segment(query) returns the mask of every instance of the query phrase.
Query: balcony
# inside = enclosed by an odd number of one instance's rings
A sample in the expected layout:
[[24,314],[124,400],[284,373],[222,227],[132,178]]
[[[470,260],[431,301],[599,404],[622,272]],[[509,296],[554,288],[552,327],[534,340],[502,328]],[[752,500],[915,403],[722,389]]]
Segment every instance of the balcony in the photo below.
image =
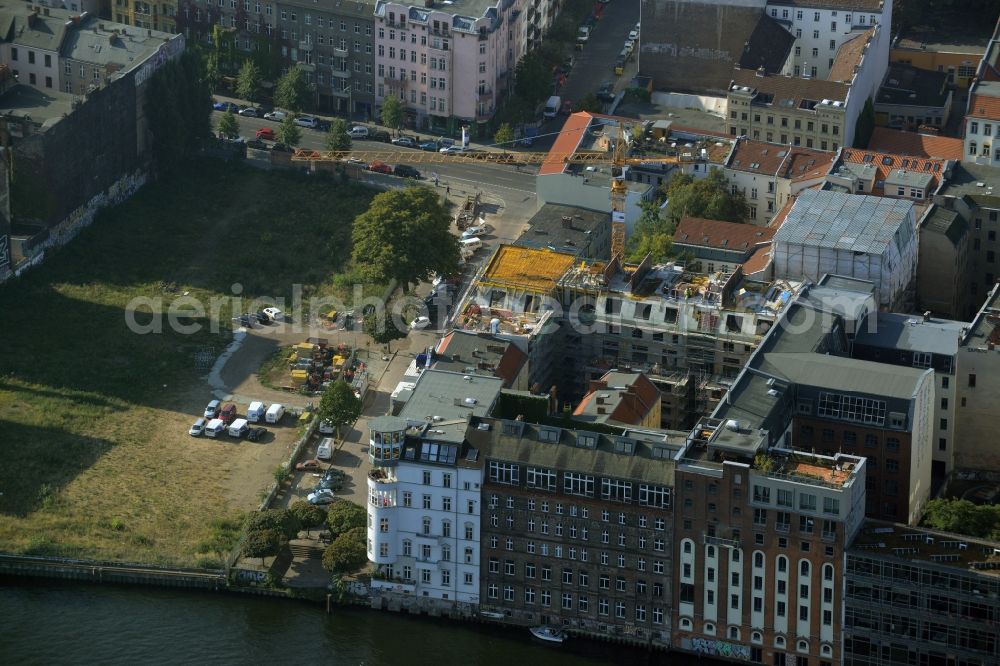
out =
[[305,72],[315,72],[316,68],[315,63],[309,62],[300,61],[296,63],[298,68]]
[[348,69],[339,69],[335,68],[331,70],[331,76],[342,79],[347,79],[351,78],[352,72]]
[[350,88],[345,89],[331,88],[330,93],[332,96],[345,99],[350,97],[352,93],[351,92]]
[[313,48],[313,43],[310,41],[299,41],[298,46],[298,50],[306,52],[312,52]]
[[349,56],[349,50],[345,48],[343,49],[337,47],[333,49],[333,53],[334,57],[345,58]]
[[735,539],[728,539],[705,534],[703,537],[703,541],[704,545],[713,545],[719,547],[726,547],[739,550],[741,547],[740,541]]
[[393,474],[389,474],[385,469],[379,468],[374,468],[368,472],[368,478],[378,484],[395,484],[398,480]]
[[786,534],[790,532],[790,523],[777,523],[775,526],[775,532],[782,533]]
[[493,92],[491,88],[486,87],[479,90],[478,93],[478,102],[490,102],[493,98]]

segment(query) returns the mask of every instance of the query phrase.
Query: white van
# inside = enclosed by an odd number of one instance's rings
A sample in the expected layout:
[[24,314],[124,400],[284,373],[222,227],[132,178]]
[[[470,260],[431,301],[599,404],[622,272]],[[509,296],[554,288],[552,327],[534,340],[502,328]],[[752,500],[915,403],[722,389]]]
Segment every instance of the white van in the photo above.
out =
[[331,460],[333,453],[333,438],[323,438],[320,443],[317,450],[317,458],[321,460]]
[[246,435],[249,430],[249,426],[247,420],[242,418],[240,418],[233,421],[228,428],[228,433],[230,437],[241,438]]
[[335,427],[332,421],[328,420],[322,420],[319,424],[318,429],[321,434],[335,434]]
[[367,139],[369,135],[369,131],[367,127],[361,126],[355,126],[350,129],[348,133],[351,138],[360,139]]
[[560,96],[553,95],[547,100],[543,113],[543,117],[548,118],[554,118],[559,113],[561,106],[561,100]]
[[285,410],[282,404],[275,403],[268,407],[265,414],[266,422],[272,424],[279,423],[284,414]]
[[462,238],[459,241],[460,250],[467,252],[475,252],[483,247],[483,243],[479,237]]
[[256,423],[263,420],[266,409],[266,407],[263,402],[255,401],[250,403],[247,412],[247,420],[251,423]]
[[226,430],[226,423],[221,419],[216,418],[209,421],[205,428],[204,433],[207,437],[215,438],[217,437]]

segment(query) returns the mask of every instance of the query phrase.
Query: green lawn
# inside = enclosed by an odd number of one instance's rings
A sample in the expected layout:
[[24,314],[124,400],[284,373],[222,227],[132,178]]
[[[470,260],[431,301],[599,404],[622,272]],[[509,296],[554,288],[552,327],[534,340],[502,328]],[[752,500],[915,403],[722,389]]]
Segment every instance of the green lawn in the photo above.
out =
[[[342,295],[350,283],[350,234],[352,218],[364,210],[376,192],[330,179],[211,162],[193,162],[182,173],[148,186],[127,203],[106,212],[71,244],[47,257],[43,265],[0,288],[4,328],[0,350],[0,430],[4,444],[0,480],[0,550],[149,561],[193,562],[219,537],[211,521],[234,510],[213,493],[213,466],[225,462],[180,447],[161,432],[207,393],[194,353],[209,347],[218,351],[228,343],[230,307],[221,308],[222,333],[176,334],[165,326],[162,334],[136,335],[126,326],[125,308],[137,296],[169,302],[185,292],[206,304],[212,296],[232,296],[232,284],[242,284],[242,297],[290,297],[293,284],[302,284],[304,295]],[[269,479],[252,480],[263,488]]]

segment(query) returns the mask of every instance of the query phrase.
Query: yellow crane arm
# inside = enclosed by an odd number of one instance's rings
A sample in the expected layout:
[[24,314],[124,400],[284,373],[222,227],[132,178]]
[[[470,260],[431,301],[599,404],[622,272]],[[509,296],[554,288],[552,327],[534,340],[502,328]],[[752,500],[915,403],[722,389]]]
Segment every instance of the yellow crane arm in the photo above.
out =
[[291,159],[297,162],[317,162],[321,163],[357,161],[369,164],[376,161],[389,162],[428,163],[446,163],[457,162],[468,163],[489,162],[501,164],[541,164],[547,161],[557,163],[609,163],[625,165],[654,164],[674,164],[682,161],[678,156],[660,156],[623,158],[607,152],[574,152],[561,154],[549,152],[522,152],[476,151],[451,154],[426,151],[376,150],[320,151],[305,149],[297,149]]

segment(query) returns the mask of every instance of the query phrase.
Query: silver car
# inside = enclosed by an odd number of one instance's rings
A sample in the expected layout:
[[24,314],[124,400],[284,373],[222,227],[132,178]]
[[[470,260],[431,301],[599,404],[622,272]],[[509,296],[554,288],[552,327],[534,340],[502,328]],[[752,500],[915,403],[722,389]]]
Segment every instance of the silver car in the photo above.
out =
[[206,418],[198,418],[189,429],[189,435],[194,437],[203,436],[206,424]]

